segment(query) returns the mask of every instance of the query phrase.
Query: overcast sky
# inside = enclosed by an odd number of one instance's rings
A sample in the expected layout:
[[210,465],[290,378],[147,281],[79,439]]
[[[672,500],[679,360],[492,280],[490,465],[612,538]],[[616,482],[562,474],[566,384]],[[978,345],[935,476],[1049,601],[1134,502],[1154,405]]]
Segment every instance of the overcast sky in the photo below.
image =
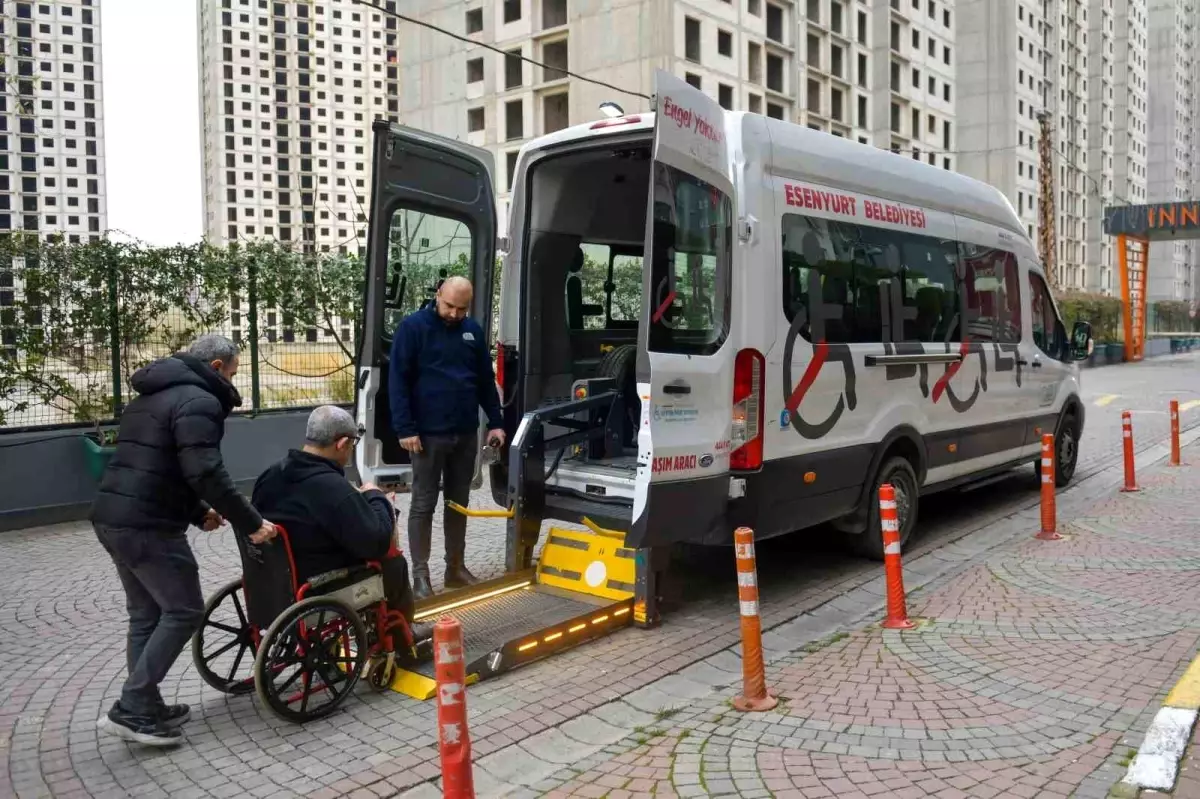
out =
[[203,233],[198,84],[196,0],[105,0],[100,4],[109,227],[157,245],[199,241]]

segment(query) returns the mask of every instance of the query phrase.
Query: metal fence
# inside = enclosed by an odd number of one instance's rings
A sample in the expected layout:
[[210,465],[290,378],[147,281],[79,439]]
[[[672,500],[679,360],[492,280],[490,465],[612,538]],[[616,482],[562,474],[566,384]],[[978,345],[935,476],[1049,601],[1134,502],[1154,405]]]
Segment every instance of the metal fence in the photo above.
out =
[[117,419],[135,391],[133,378],[140,366],[183,349],[201,333],[222,333],[243,348],[235,384],[243,397],[240,413],[352,402],[363,271],[357,255],[297,253],[272,243],[228,248],[198,246],[155,248],[104,241],[78,245],[10,238],[0,241],[0,432],[61,426],[107,424]]

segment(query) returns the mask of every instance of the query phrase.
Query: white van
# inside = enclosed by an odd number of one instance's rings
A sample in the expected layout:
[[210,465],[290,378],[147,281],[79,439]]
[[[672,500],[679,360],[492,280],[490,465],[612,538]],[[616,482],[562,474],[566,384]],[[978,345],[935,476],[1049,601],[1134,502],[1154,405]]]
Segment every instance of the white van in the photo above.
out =
[[[493,496],[502,506],[514,508],[518,543],[510,541],[509,570],[527,566],[542,518],[591,523],[625,533],[625,547],[640,551],[680,542],[729,545],[735,526],[750,525],[760,540],[831,521],[869,555],[881,556],[877,488],[885,481],[896,486],[903,542],[913,531],[920,497],[1038,461],[1042,431],[1056,433],[1058,484],[1072,479],[1084,417],[1076,362],[1090,352],[1090,326],[1080,322],[1068,337],[1023,224],[1003,194],[986,184],[898,155],[760,115],[728,111],[675,76],[657,73],[654,114],[634,114],[573,127],[529,142],[517,158],[499,306],[497,373],[511,452],[491,470]],[[358,415],[368,432],[357,463],[363,479],[404,483],[407,457],[396,445],[385,411],[388,311],[404,310],[404,264],[396,264],[397,214],[420,212],[456,229],[457,256],[444,262],[477,282],[475,317],[490,325],[495,231],[491,156],[483,150],[395,126],[377,125],[369,291]]]

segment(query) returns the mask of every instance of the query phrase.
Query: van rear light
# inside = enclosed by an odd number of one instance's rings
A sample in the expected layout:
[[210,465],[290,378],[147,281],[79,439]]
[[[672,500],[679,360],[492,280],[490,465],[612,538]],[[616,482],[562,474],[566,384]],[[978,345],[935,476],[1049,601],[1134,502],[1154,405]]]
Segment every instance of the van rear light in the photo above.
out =
[[606,128],[623,125],[641,123],[641,117],[637,115],[633,115],[603,120],[593,123],[590,127],[591,130]]
[[505,375],[504,368],[504,345],[498,341],[496,344],[496,355],[495,378],[501,403],[504,401],[504,394],[505,384],[504,379]]
[[738,352],[735,362],[730,469],[749,470],[760,468],[763,460],[765,357],[755,349],[745,349]]

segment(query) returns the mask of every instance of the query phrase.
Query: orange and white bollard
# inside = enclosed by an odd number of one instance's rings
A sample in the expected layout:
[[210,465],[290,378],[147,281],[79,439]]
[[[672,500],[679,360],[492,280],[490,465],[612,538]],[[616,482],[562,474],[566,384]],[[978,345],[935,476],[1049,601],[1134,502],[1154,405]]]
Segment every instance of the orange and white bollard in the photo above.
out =
[[896,500],[893,486],[885,483],[880,486],[879,494],[881,529],[883,542],[886,582],[887,616],[881,627],[889,629],[908,629],[914,626],[907,616],[905,593],[903,585],[901,557],[901,547]]
[[1179,405],[1177,400],[1173,399],[1170,402],[1170,425],[1171,443],[1170,466],[1181,466],[1180,428],[1179,419]]
[[765,666],[763,654],[753,531],[747,527],[740,527],[734,530],[742,642],[743,680],[743,692],[732,700],[734,708],[741,711],[765,711],[773,709],[779,701],[767,691],[765,677]]
[[1124,485],[1120,491],[1124,492],[1135,492],[1139,490],[1136,481],[1132,421],[1131,411],[1125,410],[1122,414],[1122,426],[1124,469]]
[[1041,531],[1034,537],[1040,540],[1060,540],[1061,536],[1056,532],[1056,479],[1054,455],[1054,434],[1045,432],[1042,437],[1041,471]]
[[435,624],[433,637],[436,681],[437,685],[438,735],[443,781],[443,794],[446,799],[474,799],[471,749],[467,724],[463,635],[461,623],[453,617],[443,617]]

